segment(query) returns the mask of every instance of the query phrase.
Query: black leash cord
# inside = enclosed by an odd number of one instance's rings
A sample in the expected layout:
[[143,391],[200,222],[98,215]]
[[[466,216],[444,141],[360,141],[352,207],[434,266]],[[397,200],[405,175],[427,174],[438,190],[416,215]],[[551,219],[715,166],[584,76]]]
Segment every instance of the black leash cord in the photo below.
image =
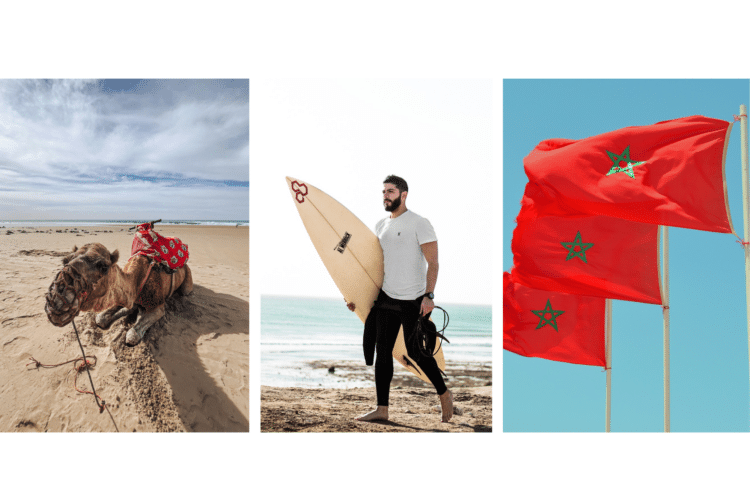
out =
[[436,342],[439,338],[440,342],[437,349],[431,352],[428,347],[429,343],[428,332],[423,325],[423,321],[429,320],[421,317],[417,320],[412,338],[414,349],[416,351],[423,357],[433,357],[441,350],[443,340],[449,343],[451,342],[442,334],[446,329],[449,323],[449,315],[442,307],[436,306],[433,308],[442,310],[444,320],[442,328],[436,331]]

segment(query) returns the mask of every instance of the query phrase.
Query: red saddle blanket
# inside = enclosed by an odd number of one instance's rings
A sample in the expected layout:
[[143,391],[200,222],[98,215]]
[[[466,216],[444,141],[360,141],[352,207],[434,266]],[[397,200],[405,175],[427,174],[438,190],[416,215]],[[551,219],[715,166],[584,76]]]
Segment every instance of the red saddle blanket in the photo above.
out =
[[157,263],[164,262],[172,269],[182,268],[187,262],[189,257],[188,246],[179,239],[164,237],[154,231],[150,224],[140,224],[133,240],[131,251],[131,258],[138,254],[154,259]]

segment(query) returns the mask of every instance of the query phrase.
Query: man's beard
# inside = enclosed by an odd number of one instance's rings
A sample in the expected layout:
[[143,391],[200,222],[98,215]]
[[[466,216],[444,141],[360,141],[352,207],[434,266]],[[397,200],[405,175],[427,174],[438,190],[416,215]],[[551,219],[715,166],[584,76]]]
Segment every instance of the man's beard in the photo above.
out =
[[400,207],[401,203],[401,201],[400,197],[399,197],[392,201],[390,205],[386,204],[385,205],[385,211],[392,212],[396,210]]

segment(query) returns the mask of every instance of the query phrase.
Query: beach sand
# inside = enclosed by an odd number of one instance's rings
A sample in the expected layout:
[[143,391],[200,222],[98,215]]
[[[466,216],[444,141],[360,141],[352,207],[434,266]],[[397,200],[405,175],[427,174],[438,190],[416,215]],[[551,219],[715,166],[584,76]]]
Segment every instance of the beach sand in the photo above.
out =
[[0,228],[0,432],[81,432],[226,431],[249,431],[249,292],[248,227],[184,226],[156,225],[156,230],[166,237],[178,237],[189,246],[194,291],[188,297],[176,296],[167,300],[166,315],[152,327],[144,340],[134,348],[124,347],[124,334],[135,318],[120,318],[106,331],[95,326],[93,312],[80,313],[75,320],[87,357],[96,357],[96,366],[90,370],[96,391],[110,410],[100,413],[92,394],[78,393],[73,386],[90,391],[89,377],[84,370],[77,378],[71,364],[50,368],[38,367],[30,358],[49,366],[82,356],[72,324],[59,328],[49,323],[44,310],[46,291],[62,265],[61,259],[75,246],[97,241],[120,253],[119,265],[123,267],[129,256],[133,235],[125,226]]
[[[442,423],[438,396],[433,388],[397,365],[391,387],[389,406],[389,422],[360,422],[353,419],[375,408],[376,395],[374,386],[367,388],[333,389],[327,388],[285,388],[261,386],[261,432],[492,432],[492,373],[490,364],[467,363],[463,364],[448,363],[446,367],[447,385],[454,395],[455,414],[449,423]],[[334,369],[332,375],[350,380],[359,379],[374,380],[373,366],[365,366],[364,362],[342,362],[320,361],[309,364],[311,369]]]

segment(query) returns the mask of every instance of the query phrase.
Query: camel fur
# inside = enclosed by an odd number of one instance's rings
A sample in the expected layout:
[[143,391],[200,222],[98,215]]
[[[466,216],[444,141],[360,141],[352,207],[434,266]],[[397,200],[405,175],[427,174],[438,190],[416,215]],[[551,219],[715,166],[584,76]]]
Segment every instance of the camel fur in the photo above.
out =
[[193,288],[192,275],[187,264],[171,275],[160,270],[158,265],[152,267],[152,262],[147,256],[137,255],[131,258],[122,269],[116,264],[119,258],[118,249],[111,253],[101,243],[89,243],[80,248],[74,247],[73,252],[63,258],[64,267],[50,286],[45,307],[49,320],[56,326],[65,326],[80,312],[90,311],[99,312],[96,316],[96,324],[106,330],[116,320],[138,309],[138,315],[135,323],[126,335],[126,344],[132,346],[139,343],[150,327],[165,314],[165,300],[178,291],[182,296],[190,294]]

